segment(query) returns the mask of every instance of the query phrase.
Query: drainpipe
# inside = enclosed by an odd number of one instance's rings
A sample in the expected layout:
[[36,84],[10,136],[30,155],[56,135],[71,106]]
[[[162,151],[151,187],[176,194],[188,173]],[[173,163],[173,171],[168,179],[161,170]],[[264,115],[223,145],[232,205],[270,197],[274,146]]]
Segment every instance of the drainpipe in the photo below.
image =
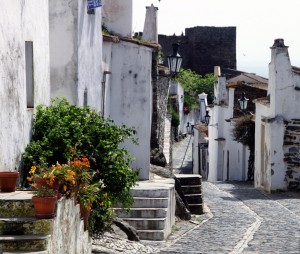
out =
[[101,103],[102,101],[101,110],[101,116],[104,117],[105,107],[105,100],[106,84],[106,75],[108,75],[112,73],[109,71],[105,71],[103,72],[102,87],[102,99]]

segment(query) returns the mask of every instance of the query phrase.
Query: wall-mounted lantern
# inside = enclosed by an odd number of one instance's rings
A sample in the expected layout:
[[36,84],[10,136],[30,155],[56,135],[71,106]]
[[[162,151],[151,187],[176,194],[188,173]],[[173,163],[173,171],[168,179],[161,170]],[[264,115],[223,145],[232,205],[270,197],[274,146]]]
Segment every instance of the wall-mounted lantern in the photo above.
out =
[[167,57],[168,63],[168,67],[170,71],[171,76],[175,76],[179,72],[181,65],[182,61],[182,57],[178,54],[179,46],[179,44],[177,43],[173,43],[172,45],[173,51],[172,55],[171,55]]
[[210,118],[211,116],[210,117],[209,112],[210,111],[206,110],[206,114],[204,118],[204,121],[206,125],[209,125]]
[[247,109],[247,106],[249,99],[245,97],[245,92],[243,92],[240,99],[238,99],[238,100],[240,104],[241,110],[244,111]]

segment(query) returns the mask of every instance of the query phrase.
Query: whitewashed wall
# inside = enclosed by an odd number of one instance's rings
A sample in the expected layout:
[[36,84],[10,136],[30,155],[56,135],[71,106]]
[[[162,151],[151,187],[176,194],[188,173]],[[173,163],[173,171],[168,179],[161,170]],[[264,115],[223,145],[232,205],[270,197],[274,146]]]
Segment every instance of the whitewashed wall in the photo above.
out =
[[182,134],[187,133],[186,122],[187,124],[187,116],[188,115],[184,114],[183,109],[184,93],[184,91],[183,87],[180,85],[181,84],[175,81],[171,81],[177,83],[177,93],[178,99],[179,113],[178,111],[180,123],[178,130],[179,134],[181,133]]
[[102,10],[103,17],[102,21],[104,26],[108,29],[108,31],[121,36],[126,37],[131,37],[132,35],[132,22],[133,4],[132,0],[102,0],[103,5]]
[[95,8],[95,15],[87,14],[87,1],[77,0],[78,1],[49,0],[50,16],[50,53],[51,75],[51,97],[58,97],[65,96],[72,104],[80,105],[84,105],[84,97],[85,89],[87,92],[87,104],[100,111],[101,103],[100,99],[101,97],[102,63],[102,45],[101,22],[101,8]]
[[79,204],[74,205],[74,200],[72,199],[61,198],[57,203],[56,215],[53,221],[53,231],[51,235],[47,249],[48,254],[86,254],[90,254],[92,250],[92,241],[87,230],[84,232],[84,222],[80,218],[80,208]]
[[[287,183],[285,180],[285,176],[288,169],[300,172],[298,168],[290,168],[284,161],[285,152],[284,149],[284,137],[287,124],[293,119],[300,119],[299,106],[300,108],[300,94],[299,90],[300,78],[299,74],[293,72],[289,56],[288,49],[284,44],[283,39],[277,39],[271,49],[271,62],[269,65],[269,80],[268,93],[270,96],[270,104],[265,104],[259,100],[256,103],[256,125],[255,160],[255,186],[270,191],[279,189],[284,190],[287,188]],[[293,145],[297,148],[297,144]]]
[[208,181],[216,181],[235,180],[242,181],[247,180],[249,149],[245,146],[233,140],[232,135],[232,130],[234,126],[233,120],[230,120],[233,116],[234,89],[230,88],[225,91],[226,87],[226,82],[225,78],[219,77],[215,87],[216,96],[218,104],[211,108],[209,113],[211,117],[209,128],[209,168]]
[[140,172],[139,179],[144,180],[149,179],[150,155],[151,114],[152,110],[152,94],[151,75],[152,53],[152,49],[144,46],[122,41],[118,43],[105,42],[104,48],[107,52],[103,53],[106,62],[103,66],[110,67],[111,74],[107,84],[108,90],[106,102],[107,116],[114,120],[116,124],[120,125],[124,124],[129,127],[133,127],[138,131],[137,138],[140,146],[133,145],[129,142],[125,143],[125,147],[130,150],[132,154],[136,159],[132,166]]
[[[105,42],[104,40],[103,44],[102,49],[102,67],[103,71],[108,71],[108,72],[112,71],[112,65],[111,61],[112,51],[112,47],[113,43],[111,42]],[[102,88],[101,86],[102,90],[104,85],[105,86],[105,90],[104,99],[104,105],[103,114],[106,118],[109,117],[110,108],[111,100],[111,93],[110,95],[111,88],[110,90],[111,80],[110,82],[111,75],[107,75],[105,84],[102,84]]]
[[0,106],[1,110],[0,119],[0,171],[13,171],[18,169],[21,155],[29,141],[31,130],[31,123],[34,109],[27,107],[25,73],[25,41],[33,41],[33,46],[34,104],[35,106],[41,103],[48,104],[50,97],[49,49],[48,1],[44,0],[27,0],[25,1],[15,0],[1,2],[0,15],[0,71],[1,75],[0,82]]

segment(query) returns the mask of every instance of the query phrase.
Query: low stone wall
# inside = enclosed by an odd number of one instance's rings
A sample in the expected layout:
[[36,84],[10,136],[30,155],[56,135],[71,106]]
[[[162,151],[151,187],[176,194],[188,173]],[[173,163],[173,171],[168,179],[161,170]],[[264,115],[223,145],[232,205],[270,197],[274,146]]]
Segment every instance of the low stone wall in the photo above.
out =
[[47,253],[52,254],[54,253],[59,254],[86,254],[92,252],[92,246],[91,239],[88,234],[88,231],[84,231],[83,220],[80,219],[80,209],[79,204],[75,205],[73,199],[61,198],[57,203],[57,211],[56,216],[53,220],[53,232],[50,239],[48,246]]

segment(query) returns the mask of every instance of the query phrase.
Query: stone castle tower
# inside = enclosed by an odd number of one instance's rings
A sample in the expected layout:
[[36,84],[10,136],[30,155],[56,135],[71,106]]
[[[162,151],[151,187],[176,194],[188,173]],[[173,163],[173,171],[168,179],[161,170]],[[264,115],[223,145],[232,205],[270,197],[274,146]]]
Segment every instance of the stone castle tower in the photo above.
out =
[[179,54],[183,57],[182,68],[186,69],[190,69],[201,75],[214,72],[214,66],[221,66],[222,74],[229,74],[236,69],[236,27],[214,27],[199,26],[191,28],[185,28],[185,35],[178,36],[174,35],[173,36],[159,35],[158,39],[159,43],[162,47],[162,50],[165,58],[172,53],[172,43],[178,42],[180,43]]

